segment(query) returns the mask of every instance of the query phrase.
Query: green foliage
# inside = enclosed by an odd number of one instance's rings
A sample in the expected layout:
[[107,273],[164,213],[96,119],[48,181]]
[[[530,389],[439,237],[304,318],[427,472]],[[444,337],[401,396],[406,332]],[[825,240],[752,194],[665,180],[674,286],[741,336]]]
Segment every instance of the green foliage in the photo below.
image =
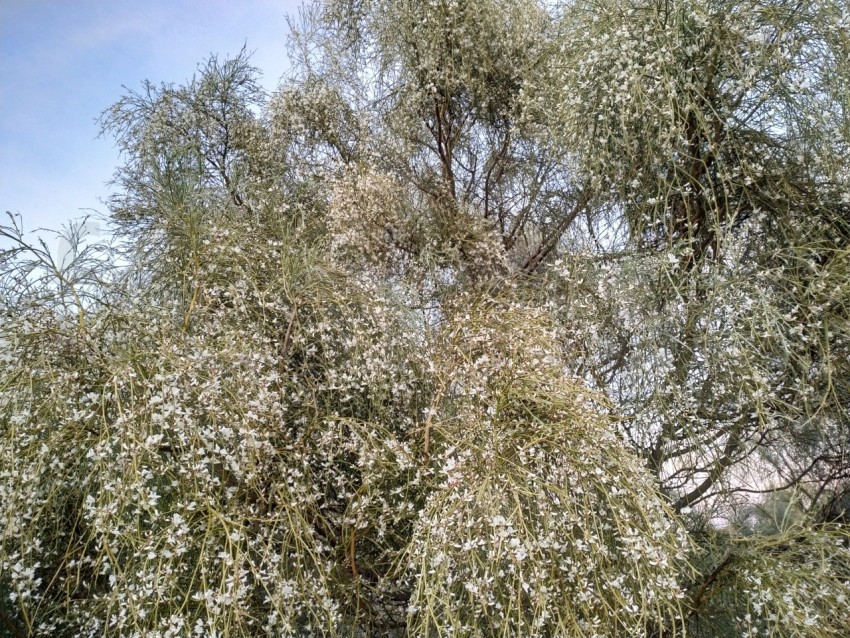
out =
[[796,524],[777,534],[729,539],[725,552],[708,569],[708,576],[693,593],[693,603],[699,610],[688,619],[688,635],[703,636],[734,635],[757,636],[844,636],[850,629],[846,612],[848,601],[846,548],[842,542],[843,535],[831,530],[812,530]]
[[568,124],[564,131],[594,181],[622,201],[633,233],[653,242],[687,242],[697,260],[708,249],[718,250],[716,235],[724,228],[761,213],[769,216],[769,225],[783,225],[793,216],[811,221],[831,214],[841,198],[848,151],[847,96],[850,51],[840,2],[743,1],[679,2],[573,3],[566,8],[562,37],[569,44],[567,57],[554,73],[564,95],[554,107]]
[[57,264],[44,243],[30,242],[15,217],[0,232],[12,247],[0,253],[0,635],[16,636],[777,636],[822,638],[847,634],[850,543],[846,526],[850,405],[850,219],[847,10],[841,2],[717,1],[601,2],[334,0],[308,7],[292,41],[302,69],[267,97],[244,51],[231,60],[209,59],[185,86],[143,84],[105,112],[101,121],[125,154],[111,206],[117,246],[88,244],[79,226],[66,229],[73,255]]
[[[512,631],[583,626],[635,627],[675,621],[678,570],[686,543],[644,470],[625,451],[579,386],[564,382],[537,310],[509,303],[503,310],[471,297],[445,309],[446,321],[427,328],[385,290],[335,269],[285,236],[261,242],[255,228],[211,226],[219,243],[206,243],[189,309],[142,295],[89,306],[85,329],[46,309],[5,325],[16,343],[4,365],[3,477],[4,571],[29,634],[58,635],[207,632],[338,635],[357,625],[381,632],[408,624],[413,634],[429,632],[435,619],[457,614],[457,630],[476,631],[481,596],[462,596],[454,604],[441,593],[449,565],[461,594],[505,571],[515,580],[502,582],[494,595],[508,607],[485,616],[487,625]],[[480,572],[458,544],[475,543],[485,526],[494,534],[479,550],[492,571]],[[535,597],[545,591],[554,603],[584,590],[585,601],[554,614]],[[631,565],[617,583],[589,596],[583,583],[599,582],[603,561],[612,576]],[[655,611],[624,618],[617,610],[622,603],[637,609],[643,599]],[[513,601],[513,581],[537,592]],[[535,537],[548,536],[549,549],[534,548]],[[442,553],[450,557],[440,569],[430,568]],[[490,326],[516,326],[509,334]],[[567,590],[552,587],[566,576]]]

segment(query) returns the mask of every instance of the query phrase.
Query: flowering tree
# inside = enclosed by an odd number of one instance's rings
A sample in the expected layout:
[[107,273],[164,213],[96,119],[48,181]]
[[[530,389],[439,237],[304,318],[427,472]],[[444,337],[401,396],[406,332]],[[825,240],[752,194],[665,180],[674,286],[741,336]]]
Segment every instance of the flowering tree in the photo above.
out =
[[143,84],[105,112],[101,121],[125,154],[111,213],[122,247],[83,246],[78,228],[67,231],[76,257],[58,264],[12,220],[0,230],[13,247],[0,258],[3,354],[0,372],[0,636],[842,636],[850,632],[850,550],[847,533],[850,219],[848,172],[849,15],[841,2],[689,0],[608,2],[329,0],[307,11],[292,40],[302,71],[265,96],[244,51],[232,60],[209,59],[185,86]]

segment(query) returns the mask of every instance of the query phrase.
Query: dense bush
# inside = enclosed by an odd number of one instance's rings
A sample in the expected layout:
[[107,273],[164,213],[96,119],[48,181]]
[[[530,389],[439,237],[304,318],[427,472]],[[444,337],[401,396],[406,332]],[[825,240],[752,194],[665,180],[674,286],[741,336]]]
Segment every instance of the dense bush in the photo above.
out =
[[850,389],[850,220],[847,8],[837,1],[510,2],[330,0],[306,10],[292,42],[302,70],[267,97],[244,52],[232,60],[209,59],[184,86],[144,84],[105,112],[100,121],[125,154],[110,207],[116,245],[100,247],[68,228],[73,257],[56,264],[44,244],[30,243],[14,217],[1,230],[9,248],[0,257],[0,635],[18,636],[843,636],[850,633],[850,546],[846,525]]

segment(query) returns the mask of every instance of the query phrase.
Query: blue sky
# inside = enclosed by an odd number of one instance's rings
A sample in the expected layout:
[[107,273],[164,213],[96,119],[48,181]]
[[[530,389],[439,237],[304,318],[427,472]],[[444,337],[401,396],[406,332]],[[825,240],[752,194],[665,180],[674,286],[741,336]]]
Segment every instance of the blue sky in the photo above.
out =
[[85,214],[87,209],[106,212],[101,200],[110,193],[106,185],[120,159],[111,139],[98,139],[97,116],[124,93],[123,85],[136,90],[144,79],[179,83],[191,77],[198,63],[212,54],[235,55],[245,43],[254,54],[251,62],[263,72],[263,85],[272,90],[289,67],[286,55],[287,14],[296,15],[302,0],[0,0],[0,215],[8,211],[21,215],[26,229],[54,228]]

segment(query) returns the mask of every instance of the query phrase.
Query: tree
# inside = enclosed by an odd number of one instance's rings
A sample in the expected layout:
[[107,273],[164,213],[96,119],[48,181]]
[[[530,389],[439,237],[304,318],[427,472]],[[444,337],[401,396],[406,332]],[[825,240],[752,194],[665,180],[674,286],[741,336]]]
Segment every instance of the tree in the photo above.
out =
[[[630,636],[703,635],[841,636],[848,632],[848,535],[841,512],[848,474],[848,259],[850,232],[847,13],[840,2],[692,0],[601,2],[330,0],[307,10],[292,42],[301,70],[270,97],[261,93],[245,50],[232,60],[209,59],[184,86],[144,84],[104,113],[101,123],[125,152],[111,215],[125,247],[113,276],[103,277],[91,249],[58,267],[13,224],[2,229],[16,247],[0,260],[6,352],[0,363],[0,618],[11,636],[144,635]],[[773,526],[756,517],[754,492],[782,519]]]
[[[575,55],[557,72],[568,89],[560,107],[570,125],[564,128],[572,146],[581,150],[586,171],[619,210],[633,242],[646,248],[638,276],[645,278],[642,293],[645,310],[649,331],[633,328],[617,340],[619,369],[631,374],[627,384],[611,377],[604,382],[641,390],[625,400],[645,416],[638,428],[645,437],[649,419],[660,426],[659,434],[639,443],[658,473],[670,461],[677,465],[669,487],[680,492],[680,506],[688,506],[708,496],[729,467],[778,438],[837,448],[806,451],[804,464],[819,456],[839,458],[846,441],[846,389],[834,372],[846,363],[846,304],[841,286],[848,247],[847,144],[846,93],[835,84],[846,79],[847,40],[838,3],[745,2],[741,3],[637,3],[625,12],[618,3],[572,5],[564,30]],[[630,339],[651,339],[658,353],[647,366],[647,348],[638,348],[637,369],[628,370]],[[695,451],[702,459],[692,459],[694,437],[705,437]],[[670,372],[646,377],[647,367]],[[693,481],[695,462],[705,478]]]

